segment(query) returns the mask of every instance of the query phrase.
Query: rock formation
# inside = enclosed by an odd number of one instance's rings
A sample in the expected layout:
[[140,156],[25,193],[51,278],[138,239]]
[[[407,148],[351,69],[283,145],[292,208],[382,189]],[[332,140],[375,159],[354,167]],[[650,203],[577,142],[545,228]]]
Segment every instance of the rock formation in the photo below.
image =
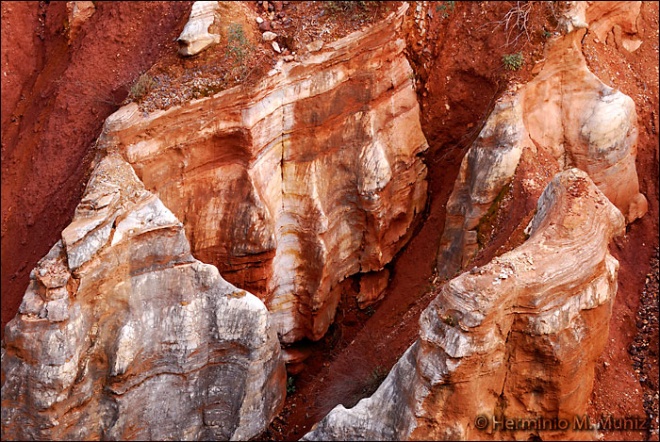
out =
[[[438,273],[444,277],[450,277],[467,264],[481,246],[477,240],[477,226],[489,210],[495,210],[497,196],[512,180],[522,154],[526,150],[553,163],[550,167],[560,170],[576,167],[586,171],[594,182],[631,222],[645,214],[647,210],[647,201],[640,192],[635,166],[637,135],[637,116],[633,100],[621,92],[606,85],[590,72],[581,50],[581,40],[585,32],[586,24],[572,14],[565,27],[577,30],[548,43],[545,63],[539,74],[530,82],[523,86],[515,85],[498,102],[479,136],[464,158],[453,191],[447,204],[447,220],[441,241],[438,259]],[[613,26],[610,21],[597,20],[600,16],[613,17],[591,9],[605,7],[599,3],[581,12],[594,17],[589,26],[599,30]],[[542,188],[547,183],[537,176],[521,176],[520,179]],[[625,24],[631,19],[625,14]]]
[[399,34],[406,4],[383,21],[300,57],[299,61],[280,63],[256,86],[241,86],[176,107],[143,115],[135,103],[124,107],[107,120],[100,146],[117,146],[143,182],[183,222],[195,256],[202,261],[216,265],[227,280],[258,295],[268,306],[281,339],[285,342],[321,338],[333,320],[340,293],[336,285],[351,274],[381,270],[403,246],[411,234],[410,224],[426,203],[426,168],[418,155],[428,147],[419,123],[419,109],[412,83],[412,70],[403,53],[405,43]]
[[195,1],[192,7],[189,20],[177,40],[179,44],[179,54],[185,56],[190,56],[195,55],[214,44],[220,43],[220,35],[209,28],[218,20],[216,14],[218,7],[218,1]]
[[117,153],[109,153],[97,164],[71,224],[62,232],[62,238],[31,272],[31,280],[18,314],[7,326],[2,354],[2,439],[88,440],[93,439],[248,439],[261,432],[279,411],[284,399],[286,375],[277,337],[266,308],[256,297],[225,282],[216,268],[193,258],[181,223],[154,194],[146,191],[130,166]]
[[618,262],[607,252],[611,238],[624,233],[625,220],[621,213],[595,185],[585,172],[573,168],[556,175],[539,198],[537,213],[530,226],[530,238],[521,246],[448,282],[420,317],[420,337],[405,353],[373,396],[362,400],[350,411],[339,404],[303,440],[427,440],[524,439],[539,435],[538,426],[514,432],[503,430],[495,424],[505,418],[522,419],[546,426],[542,432],[543,439],[588,437],[594,433],[565,431],[536,419],[566,420],[572,423],[585,413],[592,387],[595,362],[606,344],[612,303],[617,289]]
[[639,48],[642,42],[637,36],[637,19],[640,13],[641,1],[622,2],[618,1],[610,2],[586,2],[573,1],[565,3],[564,10],[560,11],[558,19],[559,30],[565,33],[569,33],[576,29],[587,28],[602,42],[606,42],[611,38],[617,47],[632,52]]

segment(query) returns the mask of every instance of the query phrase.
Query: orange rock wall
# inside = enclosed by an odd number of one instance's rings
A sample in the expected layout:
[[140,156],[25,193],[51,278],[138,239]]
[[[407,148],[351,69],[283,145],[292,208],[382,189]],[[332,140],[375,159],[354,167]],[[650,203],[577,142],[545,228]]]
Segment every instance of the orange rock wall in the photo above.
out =
[[426,168],[418,155],[428,147],[419,123],[419,109],[412,83],[412,70],[403,53],[405,42],[399,34],[405,6],[389,19],[328,45],[293,62],[276,66],[265,80],[253,87],[239,87],[178,107],[143,115],[133,103],[109,118],[100,143],[107,149],[119,148],[142,180],[183,222],[196,258],[216,265],[228,280],[257,294],[268,305],[282,339],[288,343],[306,337],[315,340],[321,338],[333,320],[340,293],[332,288],[351,274],[382,269],[407,241],[414,216],[423,210],[426,199]]
[[[621,15],[621,7],[614,2],[597,2],[591,5],[577,4],[568,12],[565,27],[570,33],[553,38],[547,45],[544,64],[536,77],[526,85],[512,85],[496,104],[483,129],[463,159],[460,171],[447,205],[447,219],[440,243],[437,266],[440,276],[448,277],[465,268],[480,249],[489,244],[478,244],[478,226],[489,210],[497,210],[496,199],[504,187],[512,182],[521,157],[525,151],[542,161],[551,161],[544,168],[563,170],[576,167],[587,172],[594,182],[631,223],[648,211],[648,202],[640,192],[635,162],[637,151],[637,115],[633,100],[622,92],[606,85],[588,69],[580,44],[588,26],[600,31],[616,26],[611,20],[620,19],[625,24],[630,22],[630,13]],[[549,179],[538,174],[516,175],[528,189],[543,188]],[[595,20],[587,24],[582,16],[586,13]],[[602,9],[612,6],[614,13],[607,15]]]

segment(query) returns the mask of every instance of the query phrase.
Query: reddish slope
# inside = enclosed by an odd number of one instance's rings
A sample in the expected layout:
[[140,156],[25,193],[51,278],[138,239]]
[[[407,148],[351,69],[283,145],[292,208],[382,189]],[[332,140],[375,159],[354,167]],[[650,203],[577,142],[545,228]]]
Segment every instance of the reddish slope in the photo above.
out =
[[66,2],[2,2],[2,238],[2,329],[15,314],[27,285],[29,271],[57,240],[61,231],[69,222],[85,184],[94,143],[107,116],[114,112],[125,97],[133,81],[165,52],[177,48],[171,38],[178,35],[186,21],[191,2],[97,2],[97,11],[83,26],[77,38],[68,47],[66,31]]

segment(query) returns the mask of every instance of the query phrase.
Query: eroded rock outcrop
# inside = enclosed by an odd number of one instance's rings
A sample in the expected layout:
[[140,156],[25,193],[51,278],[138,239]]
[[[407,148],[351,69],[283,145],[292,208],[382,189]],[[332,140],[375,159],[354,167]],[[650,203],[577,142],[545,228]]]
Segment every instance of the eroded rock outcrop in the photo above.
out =
[[[584,416],[593,385],[594,365],[606,343],[612,304],[617,288],[618,263],[607,251],[611,238],[624,233],[625,219],[583,171],[573,168],[556,175],[539,199],[537,213],[530,226],[531,236],[522,246],[448,282],[420,318],[420,338],[408,349],[373,396],[363,400],[350,410],[338,405],[304,440],[422,440],[527,439],[540,433],[533,428],[518,432],[493,430],[493,415],[499,422],[503,416],[535,421],[538,417],[569,420],[573,429],[574,418]],[[548,425],[542,433],[544,439],[593,437],[594,433],[555,430]],[[475,428],[477,416],[485,416],[487,428]]]
[[419,108],[411,82],[412,70],[403,53],[405,43],[399,34],[405,5],[393,15],[371,27],[324,46],[321,50],[301,56],[300,61],[277,65],[261,83],[252,87],[238,87],[177,107],[144,115],[134,103],[124,107],[108,120],[100,145],[110,148],[117,146],[143,181],[184,224],[196,258],[216,265],[228,280],[257,294],[268,306],[282,340],[289,343],[303,338],[320,339],[332,322],[341,294],[336,285],[351,274],[381,270],[409,239],[413,217],[423,209],[426,199],[426,168],[418,155],[428,147],[419,123]]
[[96,7],[92,1],[67,1],[69,43],[75,40],[83,25],[96,11]]
[[31,281],[17,316],[7,325],[2,356],[2,439],[88,440],[93,439],[248,439],[262,431],[279,411],[283,402],[286,376],[279,343],[265,306],[254,296],[227,283],[215,268],[193,258],[181,223],[156,196],[146,190],[129,164],[111,152],[96,167],[70,225],[62,233],[62,238],[40,262],[31,275]]
[[[512,181],[523,151],[529,150],[533,156],[550,160],[554,163],[547,168],[561,170],[576,167],[586,171],[594,182],[621,211],[629,223],[644,215],[648,207],[646,199],[640,192],[635,163],[637,148],[637,116],[633,100],[623,93],[604,84],[588,68],[581,49],[581,40],[587,30],[579,29],[548,43],[545,65],[535,79],[523,86],[515,86],[499,100],[478,138],[465,156],[452,193],[447,204],[447,221],[442,235],[438,258],[438,273],[443,277],[450,277],[467,264],[484,244],[477,242],[477,229],[480,222],[489,210],[496,210],[496,200],[502,189]],[[599,29],[613,26],[609,20],[606,26],[596,18],[608,15],[591,9],[606,7],[597,2],[582,13],[596,17],[588,25]],[[522,180],[542,189],[547,182],[537,176],[520,176]],[[629,22],[629,14],[622,17]],[[572,23],[581,21],[574,17]]]
[[214,29],[210,29],[219,18],[217,16],[219,5],[219,1],[197,1],[193,3],[189,20],[177,40],[179,44],[179,54],[185,56],[191,56],[199,53],[220,41],[220,35]]
[[611,42],[617,46],[631,52],[635,51],[642,44],[642,40],[637,37],[637,21],[641,8],[641,1],[632,1],[628,2],[616,1],[611,2],[595,1],[584,2],[580,1],[570,1],[558,6],[560,9],[558,17],[558,28],[566,34],[580,28],[586,28],[595,33],[600,42]]

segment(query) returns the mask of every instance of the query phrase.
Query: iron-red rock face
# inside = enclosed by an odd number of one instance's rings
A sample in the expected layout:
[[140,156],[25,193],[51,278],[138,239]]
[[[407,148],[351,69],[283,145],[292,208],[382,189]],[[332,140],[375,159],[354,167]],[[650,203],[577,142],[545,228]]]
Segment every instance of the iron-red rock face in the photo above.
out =
[[419,108],[411,80],[413,72],[403,53],[405,43],[400,31],[404,7],[387,20],[335,42],[294,62],[279,65],[256,88],[234,88],[179,107],[142,116],[135,105],[126,106],[108,120],[102,143],[109,148],[117,146],[142,180],[184,224],[195,256],[203,262],[214,263],[228,280],[257,294],[268,306],[282,340],[289,343],[303,338],[320,339],[333,320],[340,293],[332,289],[350,274],[381,270],[409,239],[412,220],[423,209],[426,199],[426,168],[418,155],[428,147],[419,123]]
[[570,420],[571,428],[543,432],[543,437],[562,439],[589,437],[588,432],[574,431],[573,418],[585,415],[591,393],[595,363],[606,343],[612,303],[617,289],[618,262],[607,252],[610,239],[624,233],[625,219],[583,171],[570,169],[555,176],[540,197],[537,214],[530,225],[531,237],[522,246],[448,282],[420,318],[420,336],[394,367],[376,393],[349,410],[338,405],[303,440],[471,440],[484,438],[507,439],[526,439],[539,434],[536,428],[500,431],[493,425],[504,416],[531,421],[541,418]]
[[[549,42],[542,71],[526,85],[515,85],[500,99],[479,136],[464,158],[454,189],[447,204],[447,220],[440,244],[437,268],[441,276],[450,277],[466,266],[483,244],[478,244],[478,225],[489,210],[495,209],[497,196],[513,179],[522,154],[526,150],[534,157],[552,162],[544,168],[560,170],[576,167],[587,172],[594,182],[630,222],[644,215],[648,208],[646,198],[640,193],[635,161],[637,150],[637,116],[633,100],[623,93],[604,84],[588,69],[580,44],[587,26],[598,32],[613,26],[612,19],[619,18],[628,30],[631,12],[622,15],[620,5],[605,6],[599,1],[584,11],[585,4],[578,3],[564,21],[570,33]],[[543,188],[549,178],[530,173],[519,178],[527,186]],[[586,12],[592,21],[587,25],[583,17]],[[601,10],[611,7],[614,12],[608,15]]]

